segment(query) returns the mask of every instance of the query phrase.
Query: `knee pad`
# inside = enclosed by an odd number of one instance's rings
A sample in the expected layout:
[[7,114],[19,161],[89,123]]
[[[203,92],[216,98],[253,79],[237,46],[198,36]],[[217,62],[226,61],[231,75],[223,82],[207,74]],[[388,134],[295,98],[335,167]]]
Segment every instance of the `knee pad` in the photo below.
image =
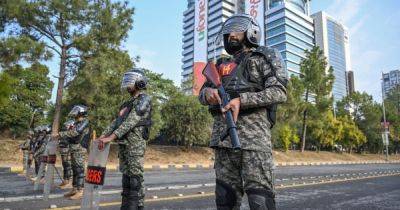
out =
[[269,189],[262,188],[259,188],[255,189],[250,189],[246,190],[246,193],[248,197],[249,205],[251,210],[274,210],[276,209],[275,202],[275,195],[273,191]]
[[228,209],[232,209],[235,206],[236,202],[237,199],[235,190],[228,184],[222,181],[217,179],[216,182],[216,188],[215,192],[216,196],[216,201],[217,209],[222,210]]
[[133,191],[139,191],[141,187],[141,177],[136,175],[132,175],[134,176],[130,176],[130,190]]
[[122,181],[122,186],[123,190],[122,194],[127,196],[131,195],[138,196],[138,193],[141,187],[141,178],[138,176],[130,176],[123,174]]

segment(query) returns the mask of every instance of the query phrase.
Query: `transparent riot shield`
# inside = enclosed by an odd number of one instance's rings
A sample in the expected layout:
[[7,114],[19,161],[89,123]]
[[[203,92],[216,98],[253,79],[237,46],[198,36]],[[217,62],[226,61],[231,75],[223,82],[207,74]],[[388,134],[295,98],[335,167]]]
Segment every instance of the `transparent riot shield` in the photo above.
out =
[[35,191],[39,189],[39,185],[44,172],[46,170],[47,162],[48,157],[47,156],[48,152],[47,154],[47,145],[44,153],[40,158],[40,165],[38,173],[36,179],[34,183],[34,189]]
[[95,210],[99,209],[100,192],[104,183],[105,176],[106,170],[106,165],[109,153],[110,144],[105,145],[104,150],[98,150],[98,141],[92,141],[89,154],[87,170],[85,178],[84,191],[83,197],[81,205],[81,210]]
[[54,174],[56,159],[56,152],[58,144],[57,141],[51,141],[46,145],[47,155],[47,168],[45,176],[45,182],[43,190],[43,198],[44,200],[48,200],[51,189],[54,184]]
[[23,157],[24,159],[23,172],[25,172],[25,176],[28,177],[29,173],[29,164],[28,166],[29,158],[29,152],[27,156],[25,153],[27,152],[25,150],[23,155],[25,156]]

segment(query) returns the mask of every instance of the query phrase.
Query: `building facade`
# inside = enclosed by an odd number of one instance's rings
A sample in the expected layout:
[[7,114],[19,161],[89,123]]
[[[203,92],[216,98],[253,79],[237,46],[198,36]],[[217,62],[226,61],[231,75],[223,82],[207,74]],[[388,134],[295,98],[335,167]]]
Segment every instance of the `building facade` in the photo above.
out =
[[383,73],[382,87],[382,91],[384,95],[384,97],[394,88],[400,85],[400,70],[393,70],[387,73]]
[[[217,34],[225,20],[234,14],[239,13],[246,13],[253,14],[253,11],[249,10],[255,6],[261,7],[261,11],[256,11],[263,21],[259,21],[261,26],[264,39],[261,40],[261,44],[278,49],[281,53],[287,67],[289,74],[299,74],[301,59],[305,58],[304,50],[310,50],[314,45],[314,34],[313,19],[309,16],[310,6],[309,0],[262,0],[258,1],[248,0],[209,0],[207,5],[207,50],[205,51],[207,55],[207,59],[212,59],[214,55],[214,47],[213,43]],[[198,50],[195,41],[195,34],[197,30],[195,26],[196,10],[196,4],[203,0],[188,0],[187,9],[183,12],[182,67],[182,83],[189,83],[193,80],[194,72],[194,59],[195,55]],[[215,52],[217,57],[226,53],[222,46],[218,46]],[[191,87],[185,86],[187,92],[189,93]],[[255,1],[258,5],[252,5]]]
[[350,95],[354,93],[355,92],[354,81],[354,75],[353,71],[348,71],[346,72],[347,86],[346,84],[347,88],[347,94]]
[[334,100],[336,101],[340,100],[347,95],[348,91],[347,82],[346,72],[350,70],[351,63],[350,63],[349,40],[347,28],[339,22],[329,16],[324,12],[319,12],[312,15],[314,20],[315,32],[315,41],[316,45],[320,47],[328,61],[328,66],[333,66],[333,73],[335,77],[332,93]]

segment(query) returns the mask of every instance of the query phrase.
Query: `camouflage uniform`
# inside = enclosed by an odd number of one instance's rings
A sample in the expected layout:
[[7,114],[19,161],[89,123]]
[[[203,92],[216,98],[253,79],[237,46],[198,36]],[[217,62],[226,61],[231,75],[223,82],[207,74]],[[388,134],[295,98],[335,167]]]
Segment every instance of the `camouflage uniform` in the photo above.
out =
[[71,163],[73,175],[72,186],[73,184],[74,189],[81,190],[84,186],[84,166],[85,156],[87,152],[85,148],[82,147],[81,143],[83,140],[83,138],[88,138],[89,134],[89,123],[87,119],[77,122],[74,128],[70,130],[60,132],[59,135],[61,139],[69,139],[69,151],[71,155]]
[[[41,159],[45,152],[47,144],[51,136],[44,133],[40,133],[42,134],[39,134],[38,138],[36,141],[33,156],[34,156],[35,164],[35,171],[36,175],[38,175],[41,162]],[[45,168],[43,168],[43,172],[42,174],[44,177],[45,172]],[[42,177],[38,177],[39,179]]]
[[[240,209],[241,201],[244,191],[248,196],[254,193],[260,191],[274,199],[274,176],[273,172],[274,166],[272,154],[271,131],[271,122],[268,120],[266,107],[272,105],[286,101],[286,90],[285,86],[281,84],[272,72],[276,68],[283,68],[282,62],[279,58],[277,50],[273,52],[276,56],[275,60],[267,60],[264,56],[254,53],[254,47],[248,52],[244,52],[238,55],[234,58],[239,61],[237,68],[243,68],[244,76],[248,81],[257,84],[262,84],[262,90],[255,92],[241,92],[236,96],[240,96],[240,110],[236,125],[241,145],[241,151],[233,151],[229,135],[224,141],[219,140],[226,129],[225,120],[220,112],[212,112],[214,120],[210,146],[215,148],[215,169],[217,182],[216,193],[217,197],[216,201],[218,206],[228,206],[227,209]],[[205,88],[209,87],[214,88],[211,83],[207,82],[203,85],[198,98],[203,105],[208,105],[205,96]],[[225,82],[226,80],[222,79],[223,85],[227,90]],[[239,57],[244,58],[240,61]]]
[[[107,136],[112,133],[117,136],[117,142],[119,146],[119,156],[120,168],[119,168],[123,175],[123,193],[122,192],[123,199],[127,197],[131,194],[132,198],[138,200],[138,206],[144,206],[144,185],[143,172],[144,158],[146,146],[146,140],[143,135],[145,127],[137,125],[150,117],[150,100],[148,96],[144,94],[142,94],[135,98],[132,98],[121,106],[120,110],[130,105],[131,110],[125,120],[116,128],[117,120],[114,120],[108,128],[106,128],[102,135]],[[148,104],[138,110],[144,100],[148,102]],[[134,186],[134,189],[126,188],[124,186]]]
[[31,164],[30,153],[30,146],[32,138],[33,137],[28,137],[25,141],[24,143],[23,143],[19,146],[23,153],[23,169],[25,170],[29,170]]
[[64,180],[68,180],[71,178],[72,174],[70,152],[69,147],[69,143],[67,138],[62,138],[60,139],[59,148],[62,164],[63,170],[63,178]]

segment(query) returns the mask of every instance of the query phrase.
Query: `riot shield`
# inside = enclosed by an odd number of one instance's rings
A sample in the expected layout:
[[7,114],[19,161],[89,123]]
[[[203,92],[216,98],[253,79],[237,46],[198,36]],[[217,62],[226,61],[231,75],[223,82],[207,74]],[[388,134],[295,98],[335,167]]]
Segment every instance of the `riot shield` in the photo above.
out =
[[46,148],[43,154],[40,158],[40,165],[38,173],[36,179],[34,183],[34,189],[35,191],[39,189],[39,187],[40,181],[43,175],[44,170],[45,171],[47,164],[47,158],[48,160],[47,156],[48,152],[47,154],[47,145]]
[[51,141],[46,145],[47,157],[47,168],[45,176],[45,182],[43,192],[43,198],[44,200],[48,200],[51,188],[54,184],[54,174],[56,159],[56,155],[57,145],[58,145],[57,141]]
[[103,150],[98,150],[98,141],[92,141],[90,148],[90,152],[89,154],[87,170],[85,178],[84,191],[83,197],[81,205],[81,210],[95,210],[99,209],[100,194],[104,181],[106,170],[106,165],[109,153],[110,144],[105,145]]
[[24,157],[23,157],[24,159],[23,172],[25,172],[25,175],[28,179],[29,171],[29,152],[27,156],[25,153],[25,150],[24,152]]

